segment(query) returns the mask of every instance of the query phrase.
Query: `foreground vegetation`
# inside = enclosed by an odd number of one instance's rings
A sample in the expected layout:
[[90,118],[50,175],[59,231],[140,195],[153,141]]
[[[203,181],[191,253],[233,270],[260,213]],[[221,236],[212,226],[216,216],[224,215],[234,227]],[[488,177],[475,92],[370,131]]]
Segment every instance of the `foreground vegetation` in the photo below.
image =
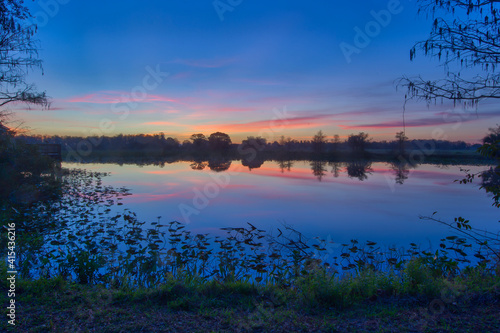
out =
[[[60,278],[18,281],[19,318],[15,332],[69,332],[73,331],[102,332],[328,332],[369,331],[392,332],[454,332],[497,332],[500,325],[499,310],[500,289],[498,278],[483,278],[480,271],[471,272],[467,277],[452,279],[432,279],[423,283],[422,287],[437,291],[422,298],[417,282],[406,293],[398,294],[404,290],[390,292],[374,289],[377,284],[387,285],[387,279],[370,274],[354,277],[328,284],[321,272],[299,281],[295,289],[281,288],[275,285],[258,285],[246,282],[203,282],[185,279],[173,279],[159,286],[148,288],[129,289],[125,288],[106,288],[101,285],[83,285],[70,282]],[[424,269],[421,275],[432,274]],[[443,289],[436,288],[434,283],[441,285]]]
[[[327,331],[364,330],[411,331],[465,329],[461,321],[467,321],[468,328],[494,332],[499,325],[498,312],[500,308],[500,269],[495,251],[497,244],[477,244],[456,236],[444,237],[439,249],[422,249],[411,243],[406,250],[380,247],[375,241],[361,244],[354,240],[333,250],[328,241],[320,239],[308,239],[288,225],[271,234],[248,223],[247,227],[225,228],[226,236],[193,234],[176,221],[163,224],[161,220],[148,223],[139,221],[133,212],[118,209],[127,190],[103,186],[102,178],[106,175],[78,170],[67,170],[63,172],[60,197],[29,204],[9,203],[0,212],[3,223],[16,223],[18,277],[16,286],[17,318],[16,330],[34,332],[82,330],[105,332],[140,330],[153,332],[162,331]],[[2,248],[6,248],[6,238],[3,232],[1,240]],[[2,288],[8,289],[7,280],[1,277]],[[1,269],[3,277],[7,269],[4,258]],[[3,305],[7,300],[6,294],[1,295]],[[469,223],[462,219],[458,222],[465,226]]]

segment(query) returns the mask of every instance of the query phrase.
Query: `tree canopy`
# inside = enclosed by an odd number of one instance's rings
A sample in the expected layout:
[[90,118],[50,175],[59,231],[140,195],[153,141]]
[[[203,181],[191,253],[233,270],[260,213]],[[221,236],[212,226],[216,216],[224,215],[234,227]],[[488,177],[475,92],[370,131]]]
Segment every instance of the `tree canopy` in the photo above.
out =
[[205,147],[205,146],[208,142],[204,134],[200,133],[195,133],[197,134],[192,134],[190,139],[191,139],[193,144],[197,149]]
[[[419,11],[432,15],[434,19],[430,34],[428,39],[416,43],[409,52],[411,61],[420,53],[436,58],[444,64],[446,71],[445,77],[434,81],[426,80],[421,77],[403,77],[399,84],[407,88],[406,99],[417,99],[424,100],[428,103],[441,99],[451,100],[455,103],[462,103],[466,106],[473,106],[483,99],[488,98],[500,98],[500,76],[496,70],[500,55],[500,23],[499,18],[500,0],[417,0],[420,6]],[[471,74],[468,70],[473,68],[475,72]]]
[[320,129],[315,135],[312,140],[313,151],[318,153],[322,153],[324,151],[327,140],[327,136],[323,134],[323,133]]
[[221,151],[228,150],[231,146],[232,142],[229,136],[225,133],[219,132],[215,132],[210,135],[208,139],[209,144],[210,148],[217,151]]
[[353,152],[358,153],[362,153],[364,152],[367,145],[370,140],[368,138],[369,134],[362,132],[358,133],[360,134],[355,135],[353,134],[349,135],[349,136],[347,141]]
[[[36,32],[36,26],[29,24],[28,20],[31,16],[27,8],[23,4],[23,0],[0,0],[0,108],[11,102],[25,102],[31,104],[36,104],[44,106],[48,106],[48,100],[45,92],[39,93],[33,85],[26,82],[26,76],[31,69],[42,68],[42,63],[38,56],[38,43],[34,36]],[[0,116],[3,114],[0,109]]]

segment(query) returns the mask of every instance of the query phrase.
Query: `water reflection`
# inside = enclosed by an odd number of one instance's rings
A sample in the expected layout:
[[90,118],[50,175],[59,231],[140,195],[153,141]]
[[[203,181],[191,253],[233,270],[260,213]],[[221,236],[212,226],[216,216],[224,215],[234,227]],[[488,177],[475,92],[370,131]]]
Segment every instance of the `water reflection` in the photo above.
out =
[[[431,164],[421,164],[417,166],[385,162],[361,161],[336,161],[278,160],[252,163],[240,161],[233,163],[222,158],[212,159],[199,158],[165,165],[163,169],[156,165],[145,166],[106,164],[78,165],[72,166],[102,172],[111,172],[111,176],[106,181],[106,185],[129,188],[132,194],[123,200],[126,207],[135,212],[145,221],[155,221],[159,215],[168,221],[175,220],[185,224],[201,233],[216,232],[218,227],[237,226],[246,222],[257,223],[263,229],[269,230],[281,223],[293,224],[298,230],[305,230],[312,236],[330,236],[337,243],[354,238],[386,241],[392,243],[427,242],[427,238],[437,242],[443,235],[443,230],[430,225],[424,225],[417,217],[438,211],[440,219],[451,220],[457,216],[465,216],[476,224],[478,228],[488,229],[488,225],[498,220],[498,212],[484,192],[473,186],[463,186],[454,180],[464,177],[458,165],[443,169]],[[467,166],[471,173],[483,172],[487,167]],[[485,184],[496,185],[499,181],[484,177]],[[395,187],[395,182],[405,183]]]
[[217,159],[213,159],[215,160],[209,160],[208,163],[208,168],[213,171],[218,172],[222,172],[228,170],[230,167],[232,162],[229,160]]
[[[263,168],[266,163],[273,161],[281,173],[292,173],[296,172],[296,165],[303,162],[308,163],[313,176],[319,181],[323,182],[327,179],[326,175],[330,172],[333,178],[338,178],[345,174],[350,178],[365,181],[374,174],[372,167],[372,163],[384,163],[388,168],[385,177],[389,175],[393,178],[395,183],[402,185],[409,179],[410,170],[418,168],[419,164],[413,164],[403,161],[396,161],[392,160],[383,162],[375,162],[368,159],[364,159],[343,161],[331,161],[323,159],[313,160],[295,160],[284,153],[273,158],[262,155],[258,155],[253,158],[242,158],[241,165],[250,171]],[[170,156],[153,156],[134,158],[130,155],[125,159],[123,156],[102,158],[93,162],[102,163],[111,163],[121,165],[134,164],[140,166],[150,165],[164,168],[172,164],[187,163],[191,170],[202,171],[208,169],[215,172],[223,172],[229,170],[232,164],[232,159],[225,155],[196,154],[198,155],[188,155],[182,158]],[[483,188],[491,193],[494,189],[498,188],[498,170],[491,169],[482,176]],[[441,163],[433,165],[435,169],[446,169],[450,167],[445,164]]]
[[321,182],[324,175],[326,175],[326,171],[327,171],[326,167],[327,163],[326,161],[313,161],[310,163],[311,167],[312,172],[313,170],[313,175]]
[[487,193],[493,196],[494,203],[498,208],[500,205],[500,166],[495,168],[491,168],[485,171],[481,174],[482,182],[481,187],[484,188]]
[[332,168],[332,171],[331,171],[335,178],[337,178],[339,177],[342,166],[342,163],[340,162],[329,162],[329,166],[333,167]]
[[243,159],[242,161],[242,165],[246,167],[251,171],[253,169],[257,169],[261,167],[264,164],[265,160],[263,159],[256,158],[251,160]]
[[370,173],[374,170],[371,169],[372,162],[367,161],[363,160],[349,162],[347,162],[347,171],[348,177],[352,178],[356,178],[360,180],[361,181],[368,179],[368,175],[366,174],[372,174]]
[[391,165],[392,170],[394,170],[395,174],[395,182],[398,184],[402,185],[407,178],[408,180],[410,166],[408,162],[403,161],[401,162],[394,162],[390,163]]
[[293,161],[289,160],[279,160],[278,162],[278,166],[283,174],[285,170],[289,172],[290,172],[293,165],[294,164]]
[[194,162],[190,164],[190,167],[194,170],[201,170],[205,169],[205,168],[208,164],[207,162],[199,161],[192,161]]

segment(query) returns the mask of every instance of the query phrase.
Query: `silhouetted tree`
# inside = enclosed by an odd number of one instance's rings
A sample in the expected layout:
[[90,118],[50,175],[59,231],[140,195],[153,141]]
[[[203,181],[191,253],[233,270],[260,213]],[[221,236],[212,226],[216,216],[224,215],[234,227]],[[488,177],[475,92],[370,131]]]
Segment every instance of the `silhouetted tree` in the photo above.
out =
[[279,144],[284,151],[290,151],[295,141],[289,137],[282,136],[280,137]]
[[398,147],[398,152],[400,155],[404,155],[405,153],[405,148],[406,142],[408,139],[403,131],[399,131],[401,132],[396,133],[396,140]]
[[179,150],[180,146],[178,139],[170,137],[169,137],[164,140],[164,144],[165,150],[166,151],[174,152]]
[[496,125],[498,126],[495,128],[489,128],[489,133],[482,139],[483,143],[493,144],[497,144],[500,139],[500,125]]
[[333,151],[337,152],[339,150],[340,144],[341,143],[339,135],[335,134],[332,140],[332,143]]
[[188,140],[184,140],[182,143],[182,149],[185,150],[189,150],[193,147],[193,143],[192,142]]
[[[418,0],[420,7],[419,12],[430,12],[435,17],[429,39],[416,43],[410,51],[410,59],[413,60],[418,52],[422,52],[426,56],[434,57],[443,62],[447,71],[445,78],[434,81],[426,80],[420,77],[411,78],[403,77],[399,83],[407,88],[406,98],[422,99],[429,103],[439,99],[445,99],[454,101],[454,103],[463,102],[467,105],[474,105],[480,100],[486,98],[500,98],[500,75],[497,70],[500,51],[500,31],[499,0],[483,0],[479,1],[465,0]],[[463,70],[472,68],[479,70],[482,74],[475,73],[473,77]],[[452,63],[458,64],[459,69],[454,72],[449,70]]]
[[355,135],[353,134],[349,135],[349,136],[347,141],[349,145],[354,153],[363,153],[365,150],[366,146],[369,141],[368,136],[369,135],[363,132],[358,133],[360,134]]
[[497,159],[500,168],[500,125],[496,125],[498,126],[495,128],[489,128],[489,134],[486,135],[483,139],[483,147],[480,148],[491,158]]
[[196,149],[200,149],[205,148],[208,142],[208,141],[204,134],[198,133],[196,134],[192,134],[190,139],[191,139],[194,148]]
[[497,165],[482,173],[480,176],[482,179],[482,188],[486,190],[486,192],[493,195],[494,203],[496,207],[500,208],[500,124],[495,128],[490,128],[488,133],[483,139],[483,145],[480,149],[481,153],[486,156],[497,160]]
[[215,151],[226,151],[230,148],[232,143],[230,138],[227,134],[220,132],[215,132],[210,135],[208,139],[210,148]]
[[316,153],[320,153],[324,152],[326,144],[326,134],[325,136],[321,130],[317,132],[317,134],[313,137],[312,142],[312,147],[314,152]]
[[[12,102],[24,102],[30,104],[37,104],[43,106],[48,106],[48,101],[45,92],[41,93],[37,92],[33,84],[27,83],[25,79],[29,70],[36,68],[42,69],[42,62],[38,58],[38,43],[34,36],[36,30],[36,26],[28,25],[28,20],[31,16],[28,10],[21,0],[4,0],[0,2],[0,107]],[[4,111],[0,111],[0,116],[5,115]]]
[[265,149],[267,143],[265,138],[259,137],[250,136],[243,140],[242,139],[242,143],[240,145],[242,150],[245,150],[251,148],[255,149],[257,151],[261,151]]

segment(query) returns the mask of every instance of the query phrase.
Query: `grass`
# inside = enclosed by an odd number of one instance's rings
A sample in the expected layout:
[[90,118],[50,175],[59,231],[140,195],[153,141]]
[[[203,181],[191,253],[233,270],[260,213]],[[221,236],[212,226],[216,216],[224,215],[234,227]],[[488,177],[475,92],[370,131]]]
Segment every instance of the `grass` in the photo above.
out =
[[[324,276],[313,274],[293,288],[284,288],[271,284],[262,285],[248,282],[220,283],[215,281],[197,282],[173,279],[156,287],[135,289],[121,288],[108,288],[102,285],[83,285],[58,278],[18,281],[17,314],[18,321],[15,330],[2,323],[7,330],[21,332],[64,332],[75,331],[98,332],[126,332],[130,331],[153,332],[299,332],[371,331],[388,332],[402,331],[425,332],[473,331],[494,332],[500,327],[499,309],[500,289],[498,278],[478,279],[472,275],[450,280],[441,280],[442,289],[430,294],[419,294],[417,284],[410,282],[405,286],[396,287],[390,292],[373,287],[388,286],[387,275],[372,274],[346,277],[325,284]],[[465,283],[476,286],[473,291],[462,288]]]

